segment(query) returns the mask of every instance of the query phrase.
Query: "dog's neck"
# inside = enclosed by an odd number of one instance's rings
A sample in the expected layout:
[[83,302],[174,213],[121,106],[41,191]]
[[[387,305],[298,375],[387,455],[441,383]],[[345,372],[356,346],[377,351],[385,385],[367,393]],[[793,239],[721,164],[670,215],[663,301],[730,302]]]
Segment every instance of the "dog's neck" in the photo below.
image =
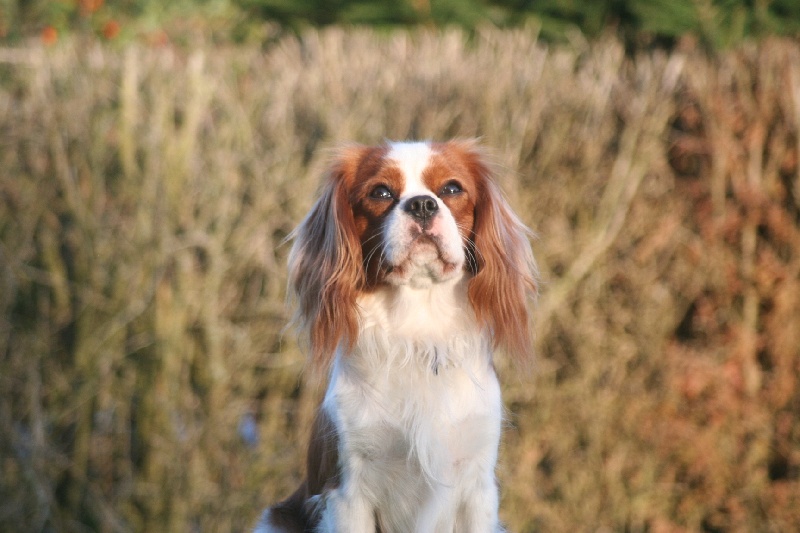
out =
[[361,296],[359,300],[360,324],[359,337],[353,352],[346,359],[346,365],[367,371],[370,367],[384,372],[392,368],[411,366],[437,376],[440,370],[478,363],[490,363],[490,343],[478,324],[467,296],[468,276],[464,275],[447,281],[420,288],[408,286],[386,286]]

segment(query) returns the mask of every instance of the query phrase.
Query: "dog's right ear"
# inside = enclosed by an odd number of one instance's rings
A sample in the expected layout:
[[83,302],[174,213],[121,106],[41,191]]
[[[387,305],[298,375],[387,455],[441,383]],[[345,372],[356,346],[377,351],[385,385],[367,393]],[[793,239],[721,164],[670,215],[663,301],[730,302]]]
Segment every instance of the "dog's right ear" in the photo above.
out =
[[459,153],[476,182],[478,190],[474,224],[475,272],[469,286],[469,298],[478,319],[490,331],[495,346],[502,346],[513,359],[523,367],[529,367],[533,356],[532,335],[529,305],[536,297],[538,290],[538,271],[529,240],[531,233],[513,211],[495,181],[487,159],[472,141],[451,142],[451,147]]
[[362,146],[349,146],[339,151],[326,175],[320,196],[310,212],[290,237],[294,242],[289,258],[289,292],[296,301],[295,324],[309,342],[312,370],[326,373],[340,344],[347,349],[352,349],[358,334],[358,315],[356,299],[359,291],[364,285],[364,271],[362,267],[362,251],[355,225],[349,194],[361,160],[369,149]]

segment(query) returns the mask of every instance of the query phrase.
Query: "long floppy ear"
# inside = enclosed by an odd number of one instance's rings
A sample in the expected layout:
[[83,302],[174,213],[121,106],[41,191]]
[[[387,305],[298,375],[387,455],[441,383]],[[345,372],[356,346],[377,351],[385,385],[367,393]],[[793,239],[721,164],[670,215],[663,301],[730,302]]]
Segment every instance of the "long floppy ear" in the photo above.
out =
[[348,348],[353,348],[358,332],[358,315],[356,297],[364,282],[361,246],[357,235],[347,187],[356,171],[364,147],[353,146],[342,150],[327,174],[320,197],[306,217],[290,237],[294,242],[289,258],[289,292],[296,300],[295,324],[309,342],[312,371],[325,371],[329,368],[336,350],[341,342]]
[[464,142],[461,146],[470,171],[476,180],[478,191],[475,213],[474,234],[476,271],[469,285],[469,298],[478,319],[492,334],[495,347],[500,346],[518,363],[525,365],[531,361],[533,355],[531,319],[529,313],[529,305],[538,293],[537,278],[538,272],[529,241],[531,232],[513,212],[493,178],[485,157],[478,150],[473,142]]

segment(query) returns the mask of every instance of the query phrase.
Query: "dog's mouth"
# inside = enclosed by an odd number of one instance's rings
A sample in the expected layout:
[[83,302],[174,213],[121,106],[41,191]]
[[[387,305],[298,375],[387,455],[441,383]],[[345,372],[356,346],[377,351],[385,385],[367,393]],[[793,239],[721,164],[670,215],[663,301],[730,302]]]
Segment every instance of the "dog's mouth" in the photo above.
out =
[[442,244],[442,238],[421,230],[412,240],[401,255],[392,264],[386,264],[385,278],[388,283],[396,285],[426,286],[448,280],[452,278],[461,271],[464,261],[463,257],[453,257]]

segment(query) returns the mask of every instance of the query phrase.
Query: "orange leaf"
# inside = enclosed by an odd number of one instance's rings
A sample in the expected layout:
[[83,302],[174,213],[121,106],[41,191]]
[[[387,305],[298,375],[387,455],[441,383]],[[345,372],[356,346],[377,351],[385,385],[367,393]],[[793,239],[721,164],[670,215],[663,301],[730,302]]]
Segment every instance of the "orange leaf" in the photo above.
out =
[[113,39],[119,35],[121,27],[119,23],[115,20],[110,20],[104,24],[102,31],[103,36],[109,40]]
[[42,30],[41,34],[41,38],[42,42],[46,45],[53,45],[58,39],[58,32],[53,26],[49,25]]

